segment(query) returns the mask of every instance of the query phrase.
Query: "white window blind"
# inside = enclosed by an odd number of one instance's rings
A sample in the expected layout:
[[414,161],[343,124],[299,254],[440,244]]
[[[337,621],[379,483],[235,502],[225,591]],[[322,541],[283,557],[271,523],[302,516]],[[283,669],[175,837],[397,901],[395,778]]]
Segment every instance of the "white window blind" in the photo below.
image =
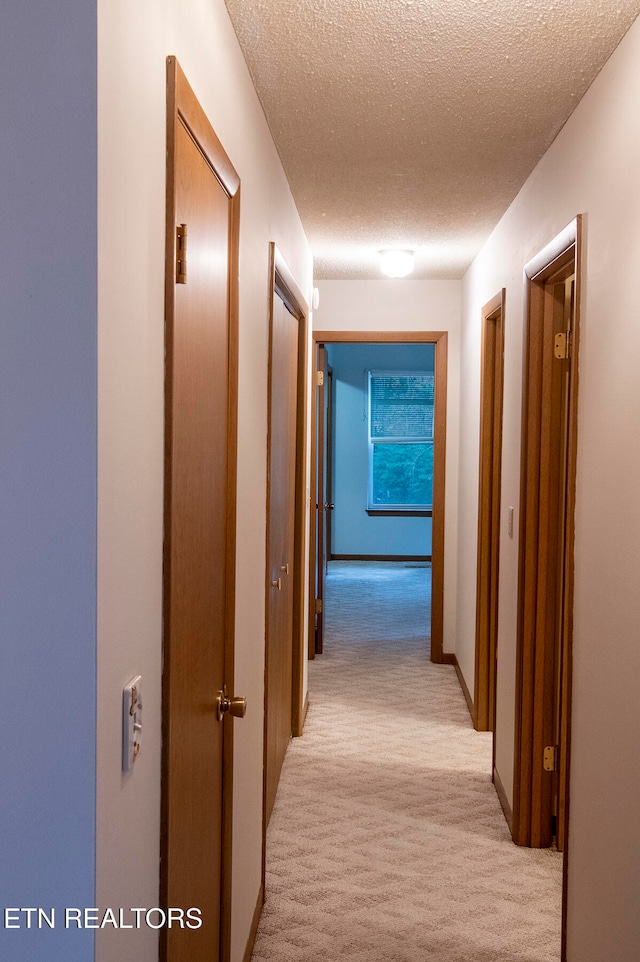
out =
[[424,441],[433,439],[434,383],[434,375],[430,373],[405,375],[389,374],[378,374],[372,372],[370,376],[370,401],[371,437],[375,439],[399,439]]

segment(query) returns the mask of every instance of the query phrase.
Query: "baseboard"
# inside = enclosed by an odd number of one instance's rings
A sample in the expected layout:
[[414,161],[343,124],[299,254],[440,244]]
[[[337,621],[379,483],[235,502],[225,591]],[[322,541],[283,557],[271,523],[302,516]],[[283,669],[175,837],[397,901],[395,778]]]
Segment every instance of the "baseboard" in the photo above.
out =
[[[470,715],[473,723],[474,715],[474,707],[472,698],[457,660],[455,653],[443,652],[441,663],[451,665],[455,668],[458,679],[465,698]],[[513,814],[503,785],[497,771],[494,766],[492,776],[492,780],[504,815],[510,831],[512,834],[513,820]]]
[[464,695],[472,722],[474,718],[474,702],[456,657],[454,666],[458,677],[458,679]]
[[392,561],[403,562],[407,561],[414,562],[432,562],[432,555],[385,555],[377,554],[373,555],[369,554],[336,554],[332,553],[329,560],[346,561]]
[[459,683],[463,692],[470,715],[473,723],[474,717],[474,706],[472,698],[460,667],[455,653],[442,652],[442,664],[452,665],[455,669]]
[[492,779],[499,801],[510,831],[512,834],[513,826],[513,813],[504,788],[499,775],[494,766]]
[[243,957],[243,962],[250,962],[253,951],[256,936],[264,902],[264,885],[261,885],[259,890],[257,903],[256,905],[247,943]]
[[296,728],[293,732],[293,737],[300,737],[303,733],[308,711],[309,705],[309,692],[307,692],[304,701],[302,708],[300,721],[299,728]]

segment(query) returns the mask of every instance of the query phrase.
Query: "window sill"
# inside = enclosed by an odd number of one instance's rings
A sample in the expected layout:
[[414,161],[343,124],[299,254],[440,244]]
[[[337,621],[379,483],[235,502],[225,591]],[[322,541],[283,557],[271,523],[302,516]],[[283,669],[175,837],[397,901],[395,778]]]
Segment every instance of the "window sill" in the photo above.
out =
[[409,517],[432,517],[432,509],[415,509],[409,508],[405,509],[399,508],[367,508],[366,513],[370,516],[386,516]]

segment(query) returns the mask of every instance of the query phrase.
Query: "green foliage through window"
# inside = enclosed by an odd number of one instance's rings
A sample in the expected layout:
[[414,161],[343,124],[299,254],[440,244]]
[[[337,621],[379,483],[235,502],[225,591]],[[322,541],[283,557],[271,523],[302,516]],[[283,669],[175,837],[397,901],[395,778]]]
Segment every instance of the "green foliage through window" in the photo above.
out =
[[369,508],[407,508],[431,508],[433,487],[433,441],[434,373],[403,373],[369,372]]

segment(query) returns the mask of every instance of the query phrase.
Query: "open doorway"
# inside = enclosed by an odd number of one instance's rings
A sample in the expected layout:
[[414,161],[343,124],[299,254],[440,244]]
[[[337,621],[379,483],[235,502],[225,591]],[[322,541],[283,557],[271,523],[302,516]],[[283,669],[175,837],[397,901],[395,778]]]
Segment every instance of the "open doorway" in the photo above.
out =
[[379,578],[385,571],[397,580],[400,570],[426,569],[420,573],[430,600],[430,624],[425,626],[432,661],[442,663],[442,623],[444,523],[444,465],[446,409],[446,333],[392,333],[315,332],[316,391],[312,423],[313,432],[312,490],[315,494],[315,518],[311,532],[310,658],[322,652],[326,609],[325,577],[333,575],[345,577],[347,566],[358,579]]

